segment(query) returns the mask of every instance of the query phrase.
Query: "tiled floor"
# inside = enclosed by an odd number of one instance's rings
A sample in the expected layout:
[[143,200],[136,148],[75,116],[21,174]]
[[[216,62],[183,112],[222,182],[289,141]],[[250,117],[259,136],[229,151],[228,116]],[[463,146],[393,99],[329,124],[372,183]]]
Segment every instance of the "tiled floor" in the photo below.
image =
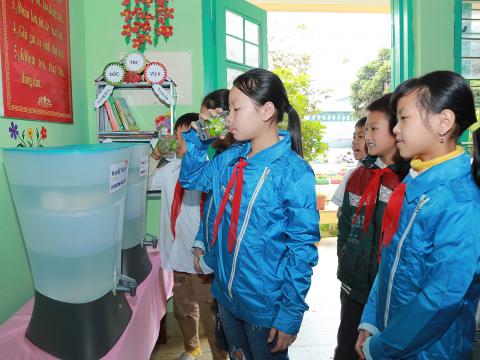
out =
[[[315,268],[311,288],[307,298],[310,309],[305,314],[303,323],[296,341],[290,348],[289,352],[291,360],[325,360],[332,359],[335,346],[340,307],[339,294],[340,285],[336,278],[337,261],[336,256],[336,238],[331,239],[322,239],[319,248],[319,263]],[[150,360],[175,360],[183,350],[181,333],[175,320],[173,314],[169,313],[168,322],[169,336],[167,345],[162,345],[154,351]],[[212,359],[206,339],[202,337],[203,360],[208,360]]]

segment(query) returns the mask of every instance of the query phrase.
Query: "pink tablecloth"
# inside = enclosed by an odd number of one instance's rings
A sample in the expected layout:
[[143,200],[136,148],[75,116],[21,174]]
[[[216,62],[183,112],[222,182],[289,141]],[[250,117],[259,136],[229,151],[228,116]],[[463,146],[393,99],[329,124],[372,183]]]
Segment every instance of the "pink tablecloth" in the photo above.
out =
[[[126,296],[132,310],[132,317],[124,333],[115,345],[103,359],[115,359],[136,360],[149,359],[159,333],[160,322],[166,311],[166,302],[171,295],[173,284],[172,272],[163,270],[159,265],[159,255],[158,250],[151,250],[149,254],[152,265],[152,271],[137,289],[136,297]],[[25,360],[29,359],[40,360],[51,360],[56,358],[46,353],[27,340],[24,335],[29,322],[33,307],[33,298],[10,318],[0,326],[0,360]]]

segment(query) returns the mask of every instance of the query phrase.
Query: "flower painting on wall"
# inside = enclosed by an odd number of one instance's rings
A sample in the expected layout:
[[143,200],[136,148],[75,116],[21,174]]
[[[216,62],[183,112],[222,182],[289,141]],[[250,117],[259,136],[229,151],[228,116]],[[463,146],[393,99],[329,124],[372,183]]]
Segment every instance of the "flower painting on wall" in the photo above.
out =
[[42,141],[45,141],[47,137],[47,129],[43,126],[39,129],[30,127],[21,131],[16,123],[11,122],[10,126],[8,130],[11,139],[17,141],[17,147],[43,147]]
[[174,8],[169,7],[169,0],[122,0],[121,5],[125,8],[120,14],[124,19],[121,35],[124,36],[127,46],[132,39],[132,48],[137,49],[143,53],[148,43],[157,46],[159,38],[163,37],[166,42],[173,34],[173,26],[169,23],[174,17]]

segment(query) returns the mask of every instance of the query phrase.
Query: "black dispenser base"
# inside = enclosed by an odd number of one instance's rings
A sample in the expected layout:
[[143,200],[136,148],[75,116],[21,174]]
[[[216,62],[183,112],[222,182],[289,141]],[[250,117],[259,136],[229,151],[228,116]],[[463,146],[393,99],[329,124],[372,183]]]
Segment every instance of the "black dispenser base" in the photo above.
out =
[[140,244],[131,248],[122,250],[122,274],[127,276],[136,280],[138,285],[148,276],[152,268],[152,265],[148,256],[146,249],[146,247]]
[[115,295],[111,292],[96,300],[88,303],[76,304],[61,302],[47,297],[35,290],[35,299],[33,311],[25,336],[35,345],[45,351],[61,359],[74,360],[98,359],[108,353],[123,333],[131,318],[132,311],[123,293]]

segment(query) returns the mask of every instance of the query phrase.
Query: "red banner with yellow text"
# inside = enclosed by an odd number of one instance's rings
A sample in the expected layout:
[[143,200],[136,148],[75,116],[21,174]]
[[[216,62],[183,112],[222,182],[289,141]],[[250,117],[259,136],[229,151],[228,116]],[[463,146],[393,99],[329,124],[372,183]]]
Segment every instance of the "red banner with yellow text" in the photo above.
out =
[[7,117],[69,123],[73,122],[72,111],[69,28],[68,5],[68,0],[1,0],[1,17],[0,21],[2,36],[0,47],[1,55],[3,102],[3,115]]

